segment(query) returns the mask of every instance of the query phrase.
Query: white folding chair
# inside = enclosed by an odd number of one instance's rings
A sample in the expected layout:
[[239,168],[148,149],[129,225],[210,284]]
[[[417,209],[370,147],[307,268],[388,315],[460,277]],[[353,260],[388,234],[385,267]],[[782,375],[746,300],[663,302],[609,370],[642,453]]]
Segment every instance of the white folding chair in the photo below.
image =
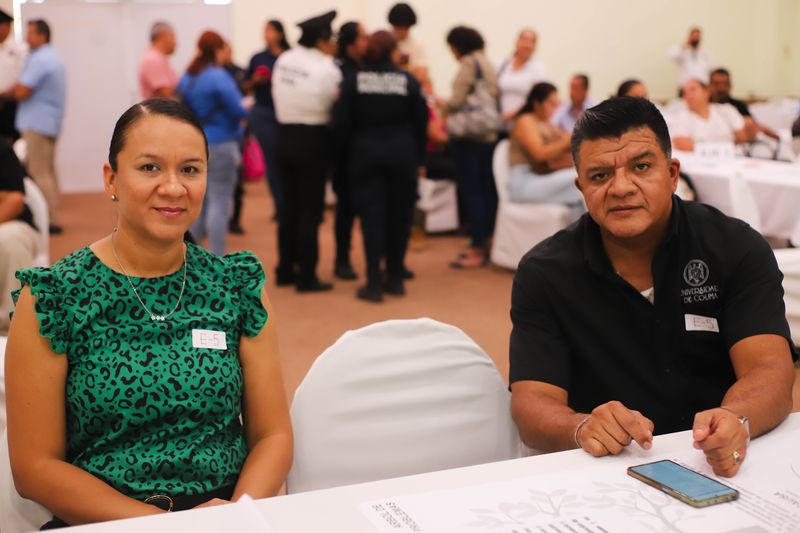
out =
[[508,190],[510,141],[506,139],[499,142],[493,156],[493,169],[498,197],[498,206],[491,255],[492,262],[505,268],[516,269],[521,258],[538,243],[570,224],[570,209],[563,204],[515,203],[510,201]]
[[3,374],[6,342],[6,337],[0,337],[0,416],[2,440],[0,440],[0,533],[19,533],[37,530],[53,516],[44,508],[32,501],[21,498],[15,489],[11,472],[8,448],[5,428],[6,412],[4,378]]
[[416,206],[425,213],[425,231],[433,233],[451,231],[458,228],[458,206],[455,181],[449,180],[433,180],[426,178],[421,178],[418,182],[419,199]]
[[15,153],[20,162],[24,165],[27,163],[27,144],[24,139],[20,138],[15,141],[12,146]]
[[515,458],[521,456],[521,444],[510,414],[510,393],[491,360],[467,335],[457,328],[426,318],[411,320],[390,320],[347,332],[316,360],[296,392],[291,410],[295,439],[294,462],[287,481],[287,491],[293,493]]
[[30,209],[32,214],[34,223],[40,234],[40,239],[37,256],[34,259],[34,266],[40,266],[44,267],[49,266],[49,216],[47,202],[41,190],[31,178],[25,177],[24,182],[26,203]]

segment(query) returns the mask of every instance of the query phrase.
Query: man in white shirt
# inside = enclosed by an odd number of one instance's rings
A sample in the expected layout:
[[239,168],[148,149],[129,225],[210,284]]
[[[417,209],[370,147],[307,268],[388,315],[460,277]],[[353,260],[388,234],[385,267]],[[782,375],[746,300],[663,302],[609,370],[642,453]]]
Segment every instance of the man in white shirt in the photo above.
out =
[[705,83],[708,82],[710,72],[715,65],[711,56],[704,47],[701,46],[701,41],[702,35],[699,27],[691,28],[686,41],[682,44],[674,47],[668,52],[668,58],[677,64],[678,68],[678,86],[683,87],[685,83],[691,80],[699,80]]
[[[13,17],[4,10],[0,9],[0,93],[4,93],[12,89],[18,80],[28,55],[28,45],[18,41],[11,36]],[[16,101],[12,99],[0,99],[0,137],[11,142],[19,136],[14,126],[17,106]]]
[[321,282],[316,275],[318,256],[318,227],[321,222],[324,206],[325,182],[330,171],[333,143],[329,128],[332,106],[338,95],[342,76],[332,57],[336,50],[331,24],[337,13],[333,11],[298,24],[302,30],[299,46],[282,53],[275,63],[272,79],[272,92],[278,124],[277,147],[277,160],[283,182],[285,208],[279,219],[278,240],[280,258],[276,273],[277,285],[295,285],[298,292],[326,291],[332,289],[332,284]]
[[594,106],[593,100],[588,96],[589,84],[589,79],[587,75],[583,74],[577,74],[571,79],[570,86],[570,102],[564,105],[557,111],[552,120],[553,123],[565,132],[571,133],[577,121],[582,115],[584,111]]
[[504,60],[498,67],[498,85],[500,93],[499,99],[502,117],[504,121],[510,121],[523,105],[532,87],[537,83],[548,80],[547,72],[543,63],[534,56],[537,43],[537,34],[533,29],[525,28],[520,31],[515,46],[515,51],[513,56]]
[[410,31],[412,26],[417,24],[417,15],[408,3],[398,3],[391,8],[388,14],[388,21],[392,28],[392,32],[397,40],[397,46],[400,53],[400,66],[420,79],[427,73],[427,54],[423,45],[411,36]]
[[168,56],[172,55],[176,48],[176,41],[173,28],[165,22],[156,22],[151,29],[150,35],[151,45],[145,52],[140,61],[138,76],[142,99],[148,99],[154,97],[162,97],[169,98],[173,96],[175,88],[178,82],[178,77],[170,64]]

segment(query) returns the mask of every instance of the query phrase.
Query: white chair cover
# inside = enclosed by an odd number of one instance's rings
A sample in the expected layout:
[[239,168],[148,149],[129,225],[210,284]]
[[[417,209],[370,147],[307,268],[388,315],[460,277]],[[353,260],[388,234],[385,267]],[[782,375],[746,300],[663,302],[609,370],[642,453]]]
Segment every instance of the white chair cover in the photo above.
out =
[[784,294],[784,301],[786,308],[786,315],[789,325],[792,339],[796,346],[800,346],[800,249],[796,248],[790,249],[782,249],[774,250],[775,256],[779,267],[784,276],[783,282]]
[[293,493],[515,458],[521,456],[521,444],[510,414],[510,393],[491,360],[470,338],[457,328],[426,318],[411,320],[390,320],[347,332],[317,359],[296,392],[291,411],[295,437],[294,462],[287,481],[287,491]]
[[570,221],[570,209],[561,204],[515,203],[510,201],[508,190],[510,141],[506,139],[499,142],[493,156],[493,169],[498,197],[498,207],[491,256],[492,262],[505,268],[516,269],[521,258],[537,244],[568,225]]
[[762,232],[760,210],[750,187],[744,177],[739,174],[733,174],[729,180],[729,192],[731,200],[732,216],[745,222],[758,232]]
[[416,206],[425,213],[425,230],[431,233],[451,231],[458,228],[458,208],[455,182],[451,180],[433,180],[425,178],[421,178],[418,183],[419,199]]
[[47,202],[41,190],[31,178],[25,177],[24,182],[26,203],[30,209],[32,214],[34,223],[40,234],[40,240],[38,248],[38,253],[34,260],[34,266],[40,266],[44,267],[49,266],[49,216]]
[[17,157],[22,164],[27,164],[27,145],[24,139],[21,138],[16,140],[13,144],[13,149]]

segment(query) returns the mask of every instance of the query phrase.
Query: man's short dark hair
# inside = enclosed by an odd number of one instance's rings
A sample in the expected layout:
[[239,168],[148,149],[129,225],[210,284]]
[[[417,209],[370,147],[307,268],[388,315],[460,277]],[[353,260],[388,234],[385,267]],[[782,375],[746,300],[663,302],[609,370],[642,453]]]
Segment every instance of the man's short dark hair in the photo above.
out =
[[720,67],[715,69],[711,72],[710,76],[718,75],[722,75],[726,76],[730,78],[730,74],[728,70]]
[[51,39],[51,33],[50,28],[48,24],[45,20],[41,19],[33,19],[28,22],[28,25],[31,25],[35,27],[37,33],[45,38],[45,42],[49,43]]
[[580,79],[583,84],[585,88],[589,89],[589,79],[587,75],[585,74],[580,73],[573,76],[575,77],[573,78]]
[[454,48],[462,56],[464,56],[484,48],[484,40],[478,31],[472,28],[464,26],[457,26],[450,30],[445,41]]
[[415,25],[417,22],[417,18],[416,14],[409,4],[405,3],[398,3],[391,8],[388,14],[388,21],[392,26],[399,27],[408,28]]
[[151,43],[156,41],[160,36],[166,33],[173,31],[172,26],[168,23],[161,21],[157,21],[151,26],[150,35],[150,39]]
[[648,99],[626,96],[610,98],[585,111],[577,122],[573,131],[571,141],[571,147],[573,158],[577,168],[578,164],[580,146],[583,141],[589,141],[604,138],[618,138],[628,131],[642,127],[650,129],[655,135],[657,142],[668,159],[671,159],[671,141],[666,122],[657,108]]

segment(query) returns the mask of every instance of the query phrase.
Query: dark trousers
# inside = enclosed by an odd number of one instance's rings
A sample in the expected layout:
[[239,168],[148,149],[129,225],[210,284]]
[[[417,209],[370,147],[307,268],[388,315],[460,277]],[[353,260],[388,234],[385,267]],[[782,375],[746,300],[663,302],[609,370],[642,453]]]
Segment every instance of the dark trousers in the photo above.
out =
[[317,281],[316,272],[318,257],[318,228],[323,216],[325,184],[329,169],[331,138],[327,126],[314,126],[290,124],[278,127],[277,164],[280,171],[285,204],[284,211],[279,213],[278,234],[279,256],[278,272],[280,276],[293,276],[296,265],[299,269],[298,284],[312,284]]
[[400,132],[360,136],[355,139],[350,153],[348,177],[356,210],[360,218],[367,265],[367,285],[379,286],[381,282],[381,261],[385,256],[387,276],[394,281],[402,279],[404,261],[408,243],[417,191],[417,157],[413,138],[410,132]]
[[17,108],[17,102],[9,99],[0,99],[0,137],[12,143],[20,137],[19,133],[15,127],[15,120]]
[[332,182],[334,191],[337,196],[337,201],[335,221],[336,261],[337,265],[350,265],[350,253],[352,238],[352,234],[356,213],[351,196],[350,189],[348,185],[347,170],[346,152],[340,155],[341,159],[334,170]]
[[498,198],[492,168],[492,159],[495,143],[491,143],[462,140],[455,140],[451,142],[456,176],[456,181],[460,191],[470,224],[471,246],[484,249],[488,247],[488,242],[493,233],[496,215]]
[[273,200],[278,218],[285,206],[284,196],[280,169],[277,159],[277,149],[278,125],[275,115],[274,109],[256,105],[251,109],[248,121],[248,126],[258,141],[263,153],[267,169],[266,174],[267,181]]

